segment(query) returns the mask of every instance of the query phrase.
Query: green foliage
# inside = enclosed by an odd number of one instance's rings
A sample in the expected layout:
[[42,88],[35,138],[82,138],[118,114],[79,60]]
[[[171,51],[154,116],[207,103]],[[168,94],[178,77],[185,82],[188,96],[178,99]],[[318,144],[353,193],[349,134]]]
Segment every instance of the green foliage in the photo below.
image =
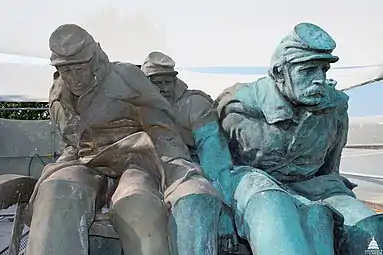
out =
[[[43,120],[50,119],[49,111],[47,110],[4,110],[0,109],[0,118],[10,119],[27,120]],[[44,102],[0,102],[0,108],[49,108],[48,103]]]

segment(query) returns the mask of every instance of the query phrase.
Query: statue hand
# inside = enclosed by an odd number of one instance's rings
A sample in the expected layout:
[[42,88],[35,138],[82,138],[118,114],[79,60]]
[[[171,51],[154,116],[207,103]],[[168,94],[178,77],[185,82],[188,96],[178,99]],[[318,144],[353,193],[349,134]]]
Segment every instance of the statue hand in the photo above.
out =
[[78,159],[77,150],[72,146],[68,146],[64,149],[63,153],[60,156],[56,161],[55,163],[70,162],[70,161]]
[[235,229],[234,222],[230,208],[224,205],[221,214],[219,222],[218,237],[218,245],[219,251],[225,251],[223,252],[233,253],[237,251],[238,251],[239,245],[237,235]]

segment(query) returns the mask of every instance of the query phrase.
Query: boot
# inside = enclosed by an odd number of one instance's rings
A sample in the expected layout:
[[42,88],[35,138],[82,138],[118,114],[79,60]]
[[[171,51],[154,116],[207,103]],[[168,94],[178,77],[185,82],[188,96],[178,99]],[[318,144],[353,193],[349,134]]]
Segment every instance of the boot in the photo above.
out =
[[45,181],[40,185],[37,197],[34,203],[34,208],[29,237],[26,255],[65,255],[69,254],[74,255],[88,255],[88,230],[94,218],[96,194],[94,190],[80,183],[54,179]]
[[222,202],[217,198],[211,195],[205,194],[192,194],[184,197],[177,201],[171,211],[171,215],[169,221],[169,228],[170,230],[172,255],[217,255],[218,237],[218,226],[219,218]]
[[355,255],[364,254],[373,255],[377,254],[379,255],[383,254],[383,214],[377,214],[366,218],[358,222],[354,225],[350,227],[348,226],[345,227],[344,234],[341,241],[340,248],[340,255]]

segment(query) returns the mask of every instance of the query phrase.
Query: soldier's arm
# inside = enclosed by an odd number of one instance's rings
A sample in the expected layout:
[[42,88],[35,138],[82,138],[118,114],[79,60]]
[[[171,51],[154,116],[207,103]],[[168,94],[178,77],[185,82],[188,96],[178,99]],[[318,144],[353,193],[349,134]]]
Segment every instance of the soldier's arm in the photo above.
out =
[[246,110],[241,101],[235,98],[234,94],[239,88],[243,86],[243,84],[238,83],[233,86],[228,88],[222,93],[218,97],[216,100],[216,107],[219,120],[220,124],[222,128],[230,139],[239,139],[242,137],[240,133],[243,120],[244,120],[244,115],[246,115]]
[[319,172],[320,175],[329,174],[339,174],[339,170],[342,151],[347,142],[348,131],[349,127],[349,120],[347,112],[347,105],[339,116],[339,120],[337,128],[337,136],[334,142],[329,150],[326,155],[324,164],[321,168]]
[[[240,97],[236,97],[236,92],[245,84],[237,84],[222,93],[217,99],[216,102],[220,125],[228,138],[232,159],[235,164],[235,168],[240,167],[236,165],[253,165],[256,156],[260,149],[263,142],[262,126],[265,120],[262,112],[259,108],[257,102],[252,102],[252,105],[246,105]],[[254,158],[248,159],[243,158],[239,153],[244,150],[246,150],[246,154],[250,154],[254,155]],[[245,92],[243,95],[247,95]]]
[[71,144],[70,139],[66,138],[66,136],[64,132],[64,130],[66,123],[66,117],[64,113],[64,111],[61,105],[58,101],[56,101],[51,104],[50,109],[50,113],[52,121],[52,122],[56,127],[59,132],[60,135],[65,144],[64,150],[60,156],[56,161],[57,162],[65,162],[77,159],[78,158],[77,154],[77,150],[75,146]]
[[49,109],[52,123],[56,128],[58,130],[61,137],[65,144],[63,152],[60,156],[55,162],[64,162],[73,160],[79,157],[77,155],[77,150],[74,144],[72,144],[71,140],[65,135],[64,130],[67,123],[67,117],[61,104],[59,100],[59,96],[61,89],[62,84],[60,84],[59,76],[58,72],[55,72],[54,77],[54,82],[50,90],[49,95]]
[[159,91],[151,82],[145,75],[137,66],[130,63],[119,63],[115,65],[117,72],[123,80],[129,91],[129,92],[124,91],[123,93],[116,94],[115,97],[130,104],[137,106],[141,106],[148,107],[160,112],[163,117],[156,116],[159,118],[162,118],[163,123],[166,123],[170,129],[174,130],[174,132],[178,132],[175,123],[175,116],[169,101],[164,98]]
[[212,99],[206,95],[198,94],[190,96],[188,101],[189,113],[189,118],[190,124],[197,149],[197,154],[204,173],[214,186],[221,194],[224,198],[225,203],[230,205],[232,197],[231,180],[231,172],[233,167],[226,137],[223,134],[220,129],[216,111],[214,108]]

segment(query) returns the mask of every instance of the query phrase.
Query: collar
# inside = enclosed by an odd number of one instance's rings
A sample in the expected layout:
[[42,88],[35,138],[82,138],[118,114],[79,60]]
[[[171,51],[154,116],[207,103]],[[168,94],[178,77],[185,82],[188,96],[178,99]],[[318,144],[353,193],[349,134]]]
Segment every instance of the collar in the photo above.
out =
[[274,81],[269,77],[265,77],[260,79],[256,82],[256,86],[254,86],[253,96],[255,97],[258,104],[265,117],[268,124],[275,124],[276,122],[290,120],[295,121],[295,115],[291,105],[282,95],[279,91]]
[[185,92],[188,88],[187,84],[180,79],[178,78],[176,78],[175,83],[174,101],[174,102],[178,102],[181,98]]

